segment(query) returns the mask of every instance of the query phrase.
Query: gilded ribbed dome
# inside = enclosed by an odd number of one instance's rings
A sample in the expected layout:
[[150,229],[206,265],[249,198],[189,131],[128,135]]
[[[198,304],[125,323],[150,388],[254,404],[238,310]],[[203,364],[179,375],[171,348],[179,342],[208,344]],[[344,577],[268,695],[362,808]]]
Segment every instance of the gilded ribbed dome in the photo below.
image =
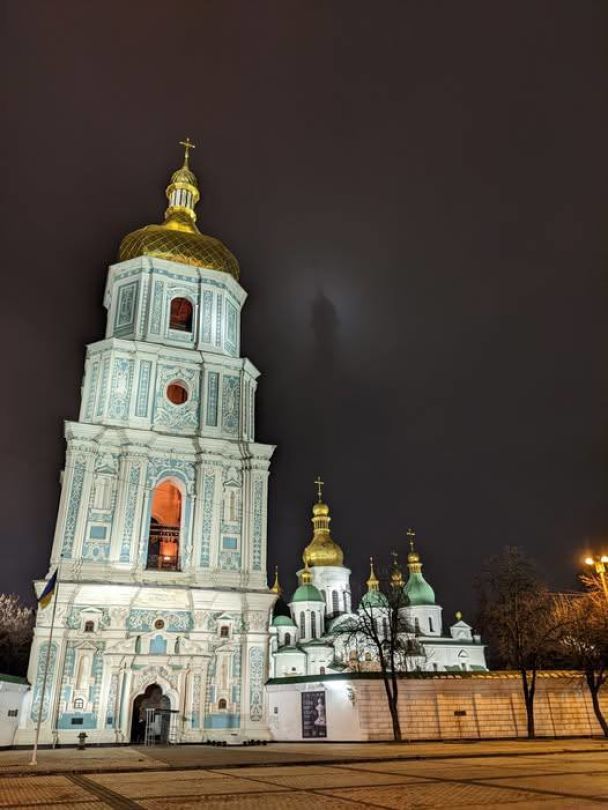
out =
[[312,540],[303,552],[303,560],[306,566],[343,566],[343,553],[340,547],[331,537],[329,526],[331,519],[328,505],[320,501],[314,504],[312,521],[314,529]]
[[236,258],[220,240],[201,233],[196,225],[195,207],[200,197],[197,180],[189,165],[189,151],[194,145],[187,140],[183,144],[185,148],[184,162],[181,168],[174,172],[166,192],[169,203],[163,224],[152,224],[141,228],[124,236],[119,249],[119,260],[124,261],[142,256],[150,256],[193,266],[201,267],[228,273],[238,280],[240,270]]

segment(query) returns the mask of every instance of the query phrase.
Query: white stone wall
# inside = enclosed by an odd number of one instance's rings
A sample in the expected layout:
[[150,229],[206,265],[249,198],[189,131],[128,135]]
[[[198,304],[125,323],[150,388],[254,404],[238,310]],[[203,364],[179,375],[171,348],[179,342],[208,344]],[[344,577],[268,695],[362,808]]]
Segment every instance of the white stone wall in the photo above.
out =
[[0,747],[7,747],[13,745],[15,733],[21,718],[26,695],[29,690],[28,684],[13,682],[5,679],[0,675]]
[[[488,673],[466,677],[444,676],[416,679],[401,679],[399,687],[399,707],[403,740],[437,740],[527,737],[526,717],[519,676],[512,673]],[[273,739],[289,741],[302,740],[301,709],[303,691],[326,691],[328,741],[392,740],[392,724],[382,681],[374,679],[321,678],[317,681],[309,679],[305,682],[268,684],[269,725]],[[583,677],[576,673],[547,673],[539,675],[535,708],[536,730],[538,736],[585,736],[601,733]],[[601,700],[604,711],[608,715],[608,692],[604,689]]]

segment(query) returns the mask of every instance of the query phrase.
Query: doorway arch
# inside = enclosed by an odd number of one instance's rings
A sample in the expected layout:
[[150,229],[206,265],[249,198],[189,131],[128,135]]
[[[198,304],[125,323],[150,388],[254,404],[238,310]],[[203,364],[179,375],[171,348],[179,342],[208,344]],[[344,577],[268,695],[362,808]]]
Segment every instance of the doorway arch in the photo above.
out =
[[[144,692],[136,696],[133,701],[131,731],[131,743],[144,745],[146,736],[146,724],[148,723],[149,732],[153,734],[157,744],[164,744],[169,741],[171,701],[168,695],[163,693],[163,689],[158,683],[154,682],[147,687]],[[156,710],[157,714],[153,716],[146,710]]]

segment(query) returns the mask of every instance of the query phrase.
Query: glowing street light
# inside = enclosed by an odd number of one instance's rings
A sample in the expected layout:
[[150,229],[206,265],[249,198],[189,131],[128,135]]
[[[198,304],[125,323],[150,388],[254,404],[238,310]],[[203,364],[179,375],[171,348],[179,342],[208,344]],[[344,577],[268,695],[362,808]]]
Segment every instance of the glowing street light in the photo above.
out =
[[608,584],[606,580],[606,576],[608,567],[608,554],[595,557],[587,557],[584,562],[588,566],[593,567],[595,571],[599,576],[606,599],[608,603]]

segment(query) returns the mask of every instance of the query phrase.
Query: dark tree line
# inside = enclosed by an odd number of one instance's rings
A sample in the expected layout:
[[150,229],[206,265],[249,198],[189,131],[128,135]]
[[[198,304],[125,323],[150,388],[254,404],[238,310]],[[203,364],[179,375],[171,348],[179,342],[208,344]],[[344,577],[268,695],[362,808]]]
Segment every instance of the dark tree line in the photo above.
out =
[[11,594],[0,594],[0,673],[11,675],[23,676],[26,674],[33,632],[34,614],[32,609],[24,606],[18,596]]
[[479,627],[489,648],[493,667],[517,670],[520,675],[527,720],[528,737],[535,737],[534,703],[539,669],[560,667],[582,671],[589,689],[595,714],[603,733],[608,737],[608,726],[601,710],[599,695],[608,675],[608,604],[598,581],[591,577],[582,577],[584,590],[570,594],[555,594],[550,591],[534,562],[527,557],[520,548],[506,547],[503,552],[487,561],[478,579],[479,609]]

